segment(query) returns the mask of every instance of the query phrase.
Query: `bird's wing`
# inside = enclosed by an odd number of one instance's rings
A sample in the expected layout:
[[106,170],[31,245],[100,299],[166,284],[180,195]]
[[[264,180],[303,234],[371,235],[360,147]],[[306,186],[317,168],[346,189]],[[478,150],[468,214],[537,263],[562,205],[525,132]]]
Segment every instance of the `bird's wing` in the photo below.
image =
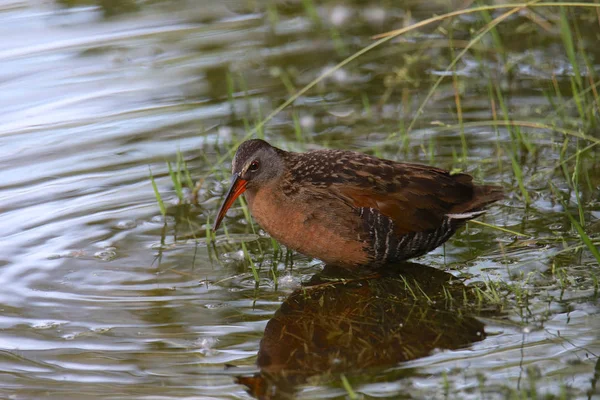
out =
[[347,202],[358,208],[371,208],[390,218],[394,223],[395,232],[399,235],[415,232],[434,230],[440,226],[447,214],[457,212],[461,205],[466,204],[472,200],[474,191],[471,176],[464,174],[451,175],[446,171],[431,167],[409,164],[397,164],[392,165],[372,166],[349,174],[353,177],[342,183],[334,183],[329,188]]
[[360,153],[337,150],[318,150],[306,153],[294,160],[293,166],[289,167],[287,181],[291,188],[306,186],[310,188],[310,196],[333,197],[356,209],[371,208],[393,220],[395,232],[400,235],[437,229],[450,213],[459,219],[469,219],[476,216],[473,212],[480,210],[486,205],[502,198],[502,188],[494,186],[474,186],[470,174],[451,174],[447,171],[437,168],[419,164],[401,163],[381,159]]

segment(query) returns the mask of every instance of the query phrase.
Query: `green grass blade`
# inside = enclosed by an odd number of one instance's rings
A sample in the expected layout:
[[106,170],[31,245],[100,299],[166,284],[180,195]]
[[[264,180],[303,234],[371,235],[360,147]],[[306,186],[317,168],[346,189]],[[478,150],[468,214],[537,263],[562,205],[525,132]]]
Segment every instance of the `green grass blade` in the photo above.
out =
[[359,397],[353,389],[349,382],[343,373],[342,375],[341,373],[340,377],[342,384],[348,395],[348,399],[355,400],[359,398]]
[[186,185],[189,187],[187,188],[193,189],[195,186],[187,165],[187,162],[184,161],[183,166],[183,171],[186,183]]
[[524,179],[521,167],[517,161],[514,154],[510,154],[511,162],[513,168],[513,172],[517,181],[525,203],[530,205],[530,198],[527,190],[524,183]]
[[575,46],[572,33],[567,14],[565,7],[560,7],[560,29],[561,35],[566,52],[570,63],[573,69],[573,74],[579,90],[581,90],[583,86],[579,66],[576,55]]
[[166,208],[163,201],[161,196],[158,190],[157,185],[153,176],[151,169],[149,167],[149,173],[151,182],[156,199],[162,216],[166,216]]
[[480,225],[489,228],[497,230],[514,235],[518,237],[528,238],[529,236],[525,234],[512,230],[502,227],[491,224],[490,224],[476,220],[470,220],[469,223],[472,223]]
[[567,216],[578,233],[580,237],[583,242],[594,256],[600,265],[600,252],[586,233],[581,224],[567,211],[566,212]]
[[180,179],[178,177],[176,171],[174,171],[170,162],[167,162],[168,170],[170,176],[176,193],[180,201],[183,201],[183,192]]
[[242,240],[242,247],[245,258],[249,260],[250,265],[255,282],[257,285],[259,282],[259,277],[257,269],[248,251],[246,244]]

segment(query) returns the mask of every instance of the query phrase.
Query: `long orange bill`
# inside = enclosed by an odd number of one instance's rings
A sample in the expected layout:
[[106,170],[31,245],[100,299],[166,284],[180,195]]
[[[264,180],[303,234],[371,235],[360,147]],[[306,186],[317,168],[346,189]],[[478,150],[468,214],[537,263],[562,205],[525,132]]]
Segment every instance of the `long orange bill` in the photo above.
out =
[[240,178],[239,174],[234,174],[233,176],[231,185],[221,206],[218,212],[217,217],[213,226],[213,231],[216,231],[220,225],[223,218],[228,210],[237,198],[246,190],[246,186],[248,181]]

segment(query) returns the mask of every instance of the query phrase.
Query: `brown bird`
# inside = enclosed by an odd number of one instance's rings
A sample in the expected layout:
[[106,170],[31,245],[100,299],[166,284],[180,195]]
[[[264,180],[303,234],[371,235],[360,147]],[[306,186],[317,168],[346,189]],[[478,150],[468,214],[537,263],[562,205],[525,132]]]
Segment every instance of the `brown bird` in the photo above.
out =
[[306,255],[320,259],[326,263],[349,268],[364,266],[378,267],[384,264],[398,262],[422,255],[443,244],[467,221],[484,213],[483,208],[503,197],[503,189],[497,186],[480,186],[473,184],[471,176],[463,173],[452,174],[445,170],[423,165],[390,161],[356,152],[337,150],[319,150],[302,153],[288,152],[277,148],[262,140],[254,139],[243,142],[239,147],[232,162],[232,182],[212,228],[216,231],[226,213],[237,197],[244,193],[251,213],[260,226],[279,242]]

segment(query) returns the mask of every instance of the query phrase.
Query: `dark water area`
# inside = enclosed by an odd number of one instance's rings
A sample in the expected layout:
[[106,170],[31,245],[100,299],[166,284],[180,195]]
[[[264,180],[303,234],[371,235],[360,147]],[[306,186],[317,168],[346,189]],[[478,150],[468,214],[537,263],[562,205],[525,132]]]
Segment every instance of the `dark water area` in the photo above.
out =
[[[262,126],[258,123],[296,92],[374,40],[373,36],[472,5],[468,2],[417,1],[369,3],[354,1],[172,1],[0,2],[0,323],[0,399],[91,399],[412,398],[425,399],[600,398],[600,326],[598,294],[600,267],[591,249],[600,247],[600,181],[599,140],[600,9],[591,7],[537,7],[515,10],[504,8],[443,19],[386,42],[337,69]],[[248,217],[242,203],[235,203],[213,241],[206,234],[229,183],[232,151],[254,129],[254,134],[290,151],[340,147],[391,159],[423,163],[472,174],[479,183],[502,185],[508,195],[475,222],[458,232],[447,244],[409,264],[373,275],[353,275],[278,246]],[[197,205],[189,201],[194,188],[184,188],[185,202],[179,200],[166,163],[175,166],[180,152],[196,185]],[[167,217],[162,217],[151,183],[151,173],[166,205]]]

